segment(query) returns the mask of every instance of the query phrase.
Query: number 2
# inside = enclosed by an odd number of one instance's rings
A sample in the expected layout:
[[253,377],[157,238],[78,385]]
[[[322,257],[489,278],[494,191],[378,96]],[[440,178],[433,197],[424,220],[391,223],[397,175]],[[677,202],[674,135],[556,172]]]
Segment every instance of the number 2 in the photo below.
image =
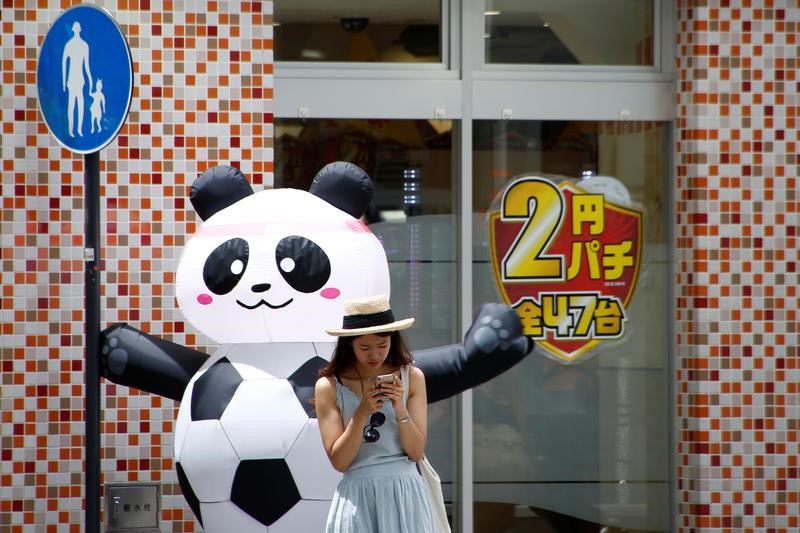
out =
[[503,280],[563,279],[563,256],[542,254],[561,227],[564,207],[563,196],[558,188],[548,181],[537,178],[527,178],[516,182],[505,191],[502,202],[502,221],[528,220],[503,259]]

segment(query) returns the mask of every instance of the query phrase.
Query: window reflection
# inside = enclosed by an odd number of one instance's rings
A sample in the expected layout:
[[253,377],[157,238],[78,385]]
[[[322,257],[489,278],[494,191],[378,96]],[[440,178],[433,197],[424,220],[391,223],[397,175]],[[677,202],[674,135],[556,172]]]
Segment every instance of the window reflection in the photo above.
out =
[[[340,160],[360,165],[373,179],[375,188],[373,205],[364,217],[382,243],[389,262],[392,306],[397,316],[414,316],[417,323],[405,334],[413,350],[456,343],[458,310],[454,204],[453,200],[452,139],[453,123],[449,121],[409,120],[312,119],[307,120],[275,119],[275,186],[308,189],[317,171],[329,162]],[[452,502],[456,496],[453,486],[457,454],[453,438],[455,413],[452,400],[431,404],[428,414],[429,437],[426,453],[442,479],[445,501]]]
[[491,272],[486,215],[493,199],[514,176],[533,173],[579,178],[584,172],[619,178],[645,213],[644,273],[628,310],[629,322],[624,342],[606,347],[589,357],[568,365],[537,351],[507,373],[475,389],[473,404],[475,530],[483,532],[530,531],[555,532],[666,531],[669,526],[669,370],[670,272],[665,197],[669,181],[669,124],[656,122],[529,121],[475,121],[474,126],[473,302],[497,301],[500,297]]
[[654,1],[648,0],[485,0],[485,63],[571,65],[654,65],[653,45]]
[[441,42],[441,3],[435,0],[405,0],[401,2],[363,2],[355,0],[331,1],[311,1],[275,0],[274,5],[274,52],[276,61],[363,62],[441,63],[442,59]]
[[396,220],[416,215],[449,214],[453,213],[451,187],[452,173],[452,121],[442,120],[330,119],[301,120],[297,119],[277,119],[275,135],[276,155],[275,186],[308,189],[316,172],[328,162],[338,160],[351,162],[363,168],[375,181],[375,195],[372,212],[368,213],[369,222]]

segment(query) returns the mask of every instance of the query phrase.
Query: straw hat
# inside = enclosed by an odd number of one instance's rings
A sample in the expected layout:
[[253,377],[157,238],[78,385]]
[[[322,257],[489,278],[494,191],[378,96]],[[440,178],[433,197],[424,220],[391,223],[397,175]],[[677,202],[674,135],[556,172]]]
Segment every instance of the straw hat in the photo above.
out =
[[409,328],[414,322],[415,318],[408,318],[396,321],[389,305],[389,299],[385,294],[371,297],[345,301],[343,322],[341,329],[325,329],[328,334],[334,336],[359,336],[369,334],[395,331]]

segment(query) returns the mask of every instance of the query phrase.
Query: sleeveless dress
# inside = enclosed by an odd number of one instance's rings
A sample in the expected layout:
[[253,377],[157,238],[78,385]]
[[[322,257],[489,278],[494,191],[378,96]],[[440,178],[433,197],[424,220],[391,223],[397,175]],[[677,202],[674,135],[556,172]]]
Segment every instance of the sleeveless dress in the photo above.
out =
[[[374,428],[381,436],[376,442],[363,442],[356,457],[341,480],[333,497],[326,525],[326,533],[433,533],[431,512],[423,484],[415,463],[410,460],[403,450],[400,443],[395,411],[390,401],[386,401],[380,411],[386,416],[383,424]],[[345,426],[349,423],[361,399],[336,377],[336,398]]]

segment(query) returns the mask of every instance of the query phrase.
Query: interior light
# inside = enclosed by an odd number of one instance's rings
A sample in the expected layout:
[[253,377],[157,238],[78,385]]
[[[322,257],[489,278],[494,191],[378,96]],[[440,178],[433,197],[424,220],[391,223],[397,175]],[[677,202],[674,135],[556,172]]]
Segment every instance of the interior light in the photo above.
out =
[[310,49],[303,49],[301,52],[301,57],[308,59],[321,59],[325,56],[323,54],[320,50]]
[[384,221],[389,222],[397,222],[402,223],[406,221],[407,217],[406,213],[402,210],[381,210],[379,213],[380,218]]
[[501,13],[501,11],[497,10],[488,10],[484,12],[485,17],[486,16],[493,16],[500,15]]

